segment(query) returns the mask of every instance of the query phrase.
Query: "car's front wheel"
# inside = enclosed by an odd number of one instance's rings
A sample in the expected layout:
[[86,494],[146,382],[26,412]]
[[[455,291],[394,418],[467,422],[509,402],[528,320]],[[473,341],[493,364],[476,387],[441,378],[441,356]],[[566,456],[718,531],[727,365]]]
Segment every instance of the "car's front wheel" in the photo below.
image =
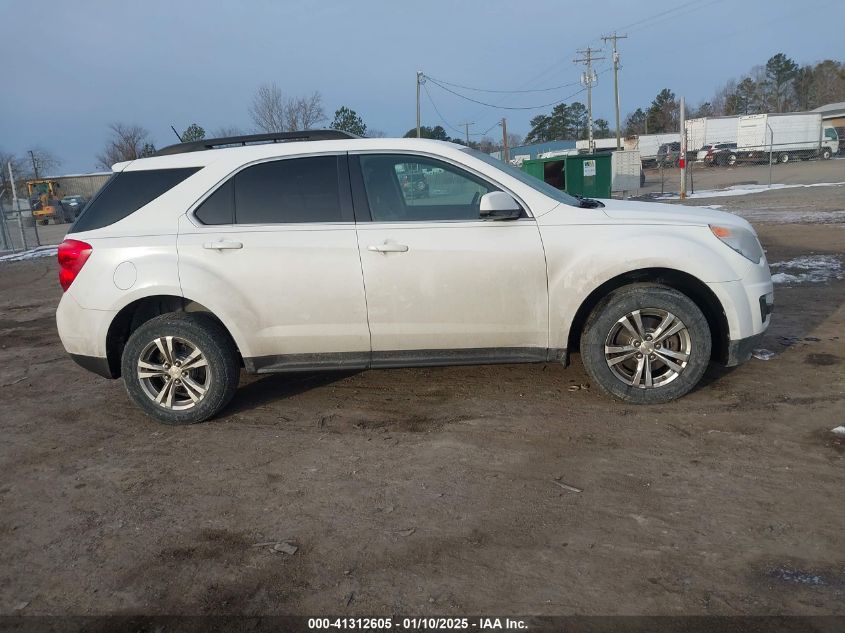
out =
[[613,291],[594,308],[583,329],[580,343],[582,360],[588,373],[603,390],[620,399],[639,404],[653,404],[666,402],[684,395],[699,382],[709,362],[711,350],[711,333],[705,316],[695,303],[685,295],[671,288],[655,284],[636,284]]
[[239,365],[234,347],[228,334],[219,322],[204,313],[169,313],[149,320],[136,329],[129,338],[122,354],[122,373],[127,391],[134,402],[149,415],[166,424],[176,425],[197,423],[213,417],[230,401],[236,390],[239,377]]

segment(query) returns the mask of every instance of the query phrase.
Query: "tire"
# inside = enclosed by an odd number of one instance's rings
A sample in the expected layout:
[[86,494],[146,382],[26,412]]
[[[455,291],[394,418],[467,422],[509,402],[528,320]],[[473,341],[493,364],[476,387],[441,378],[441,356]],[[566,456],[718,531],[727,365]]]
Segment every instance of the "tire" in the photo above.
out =
[[821,157],[823,160],[827,160],[831,159],[832,155],[832,151],[828,148],[824,148],[821,153]]
[[[239,364],[233,342],[224,327],[209,315],[201,313],[167,313],[145,322],[132,333],[124,349],[121,361],[123,378],[129,396],[144,412],[161,422],[171,425],[195,424],[213,417],[229,403],[236,391],[239,378]],[[195,358],[190,368],[177,368],[181,362]],[[142,374],[138,362],[144,362],[148,371]],[[156,395],[160,396],[161,404],[156,401]],[[168,336],[172,344],[167,345]]]
[[[712,343],[710,330],[705,316],[692,300],[677,290],[657,284],[634,284],[613,291],[596,306],[588,318],[582,331],[580,346],[582,361],[589,375],[605,392],[618,399],[635,404],[656,404],[671,401],[689,392],[701,379],[709,363]],[[662,340],[645,340],[665,318],[666,322],[664,329],[670,336]],[[632,332],[622,325],[622,319],[630,316],[628,324],[638,331],[639,338],[634,338]],[[637,359],[637,349],[645,349],[645,344],[654,352],[641,354],[641,359]],[[661,361],[661,356],[676,366],[680,372]],[[639,328],[633,313],[639,314],[643,329]],[[645,367],[650,368],[652,385],[648,387],[648,374]],[[682,328],[676,333],[671,333],[679,321]],[[618,348],[606,354],[608,348]],[[622,381],[625,375],[630,381]]]
[[737,155],[732,153],[733,154],[728,155],[727,160],[727,165],[730,166],[734,166],[737,162]]
[[785,152],[781,153],[778,157],[778,161],[782,164],[787,164],[790,160],[790,154]]

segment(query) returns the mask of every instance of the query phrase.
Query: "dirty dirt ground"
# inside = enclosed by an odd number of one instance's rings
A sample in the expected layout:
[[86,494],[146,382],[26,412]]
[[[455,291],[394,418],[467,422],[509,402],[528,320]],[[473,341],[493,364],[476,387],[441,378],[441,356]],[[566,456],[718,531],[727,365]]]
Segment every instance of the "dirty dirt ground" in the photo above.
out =
[[[762,345],[778,354],[770,361],[754,360],[732,371],[712,369],[698,389],[675,404],[640,408],[610,401],[590,385],[576,355],[571,367],[526,365],[374,371],[351,374],[244,377],[235,400],[219,419],[192,427],[165,427],[147,418],[128,402],[121,381],[105,381],[73,365],[61,348],[52,316],[60,294],[51,258],[0,266],[0,613],[47,614],[469,614],[845,614],[845,445],[829,431],[845,422],[845,280],[777,287],[775,319]],[[772,262],[809,254],[845,255],[844,224],[760,222],[756,225]],[[822,187],[712,200],[726,208],[771,211],[818,207],[822,212],[845,209],[843,189]],[[274,552],[269,544],[286,541],[297,547],[295,553]]]

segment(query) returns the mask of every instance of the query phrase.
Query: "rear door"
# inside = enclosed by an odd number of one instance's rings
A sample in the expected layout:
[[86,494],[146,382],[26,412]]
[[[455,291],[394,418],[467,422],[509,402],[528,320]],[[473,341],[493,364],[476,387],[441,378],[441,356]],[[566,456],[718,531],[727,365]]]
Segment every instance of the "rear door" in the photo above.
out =
[[364,153],[350,156],[360,255],[363,267],[372,344],[372,366],[441,364],[546,360],[548,342],[548,305],[545,257],[536,221],[526,213],[518,220],[496,221],[479,219],[479,199],[486,193],[500,187],[457,165],[420,155]]
[[370,344],[363,282],[351,205],[346,154],[298,157],[272,160],[250,165],[226,180],[182,219],[178,236],[179,270],[184,295],[220,315],[230,330],[239,332],[248,370],[297,370],[339,365],[365,367],[369,358]]

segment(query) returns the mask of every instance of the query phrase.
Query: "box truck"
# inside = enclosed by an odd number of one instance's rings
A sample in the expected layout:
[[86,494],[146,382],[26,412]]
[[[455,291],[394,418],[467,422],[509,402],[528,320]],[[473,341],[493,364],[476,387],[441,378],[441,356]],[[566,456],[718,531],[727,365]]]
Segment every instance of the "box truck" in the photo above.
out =
[[768,162],[770,153],[773,161],[784,163],[797,159],[819,158],[828,159],[839,152],[839,139],[835,128],[824,123],[820,113],[799,113],[763,114],[742,116],[739,120],[737,134],[736,160],[747,162]]

